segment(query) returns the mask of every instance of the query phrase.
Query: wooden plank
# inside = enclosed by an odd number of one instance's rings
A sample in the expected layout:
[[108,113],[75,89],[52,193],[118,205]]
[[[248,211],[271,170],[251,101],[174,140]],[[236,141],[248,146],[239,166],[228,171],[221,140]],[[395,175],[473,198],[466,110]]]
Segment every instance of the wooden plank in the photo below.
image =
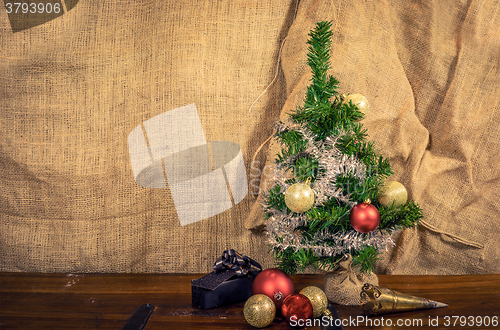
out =
[[[254,329],[245,321],[242,313],[244,302],[207,310],[202,310],[191,305],[191,279],[201,278],[202,274],[46,274],[0,273],[0,329],[120,329],[139,306],[145,303],[155,304],[156,309],[145,329]],[[445,325],[446,317],[496,317],[500,320],[500,275],[434,276],[397,276],[379,275],[380,285],[398,291],[450,304],[448,308],[383,315],[385,321],[394,324],[399,321],[419,321],[423,324],[413,327],[418,329],[457,328],[465,328],[456,322],[455,327]],[[361,308],[356,306],[337,306],[345,325],[345,329],[387,329],[391,327],[384,326],[353,326],[352,320],[362,316]],[[292,277],[297,292],[306,286],[314,285],[322,288],[324,277],[320,275],[298,275]],[[269,329],[291,329],[281,318],[277,317]],[[479,326],[475,324],[472,329],[493,329],[493,326]],[[439,326],[431,326],[430,322],[437,319]],[[371,317],[372,321],[381,321],[381,317]]]

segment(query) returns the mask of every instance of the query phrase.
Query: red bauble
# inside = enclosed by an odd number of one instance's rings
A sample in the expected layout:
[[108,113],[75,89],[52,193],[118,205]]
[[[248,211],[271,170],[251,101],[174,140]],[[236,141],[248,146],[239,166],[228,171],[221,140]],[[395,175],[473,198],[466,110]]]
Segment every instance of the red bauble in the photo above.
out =
[[252,287],[252,294],[263,294],[267,296],[272,299],[278,311],[285,299],[285,298],[294,293],[295,291],[294,285],[289,275],[282,271],[278,269],[274,268],[269,268],[259,273],[254,280]]
[[288,324],[293,327],[302,327],[306,324],[306,320],[313,317],[313,307],[309,299],[305,296],[301,294],[294,294],[287,297],[283,303],[281,310],[282,314],[285,318]]
[[352,227],[356,230],[361,233],[368,233],[376,229],[380,222],[380,215],[376,207],[368,203],[361,203],[354,206],[351,211],[350,216],[350,223]]

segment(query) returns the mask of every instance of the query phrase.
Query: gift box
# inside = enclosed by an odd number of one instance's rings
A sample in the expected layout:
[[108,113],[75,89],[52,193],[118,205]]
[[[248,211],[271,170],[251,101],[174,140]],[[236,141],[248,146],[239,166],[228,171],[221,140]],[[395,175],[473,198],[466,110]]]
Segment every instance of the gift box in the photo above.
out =
[[192,305],[207,309],[234,303],[246,300],[252,295],[252,287],[253,281],[262,269],[260,264],[248,257],[233,250],[226,250],[220,258],[214,263],[214,271],[200,278],[191,281],[192,295]]

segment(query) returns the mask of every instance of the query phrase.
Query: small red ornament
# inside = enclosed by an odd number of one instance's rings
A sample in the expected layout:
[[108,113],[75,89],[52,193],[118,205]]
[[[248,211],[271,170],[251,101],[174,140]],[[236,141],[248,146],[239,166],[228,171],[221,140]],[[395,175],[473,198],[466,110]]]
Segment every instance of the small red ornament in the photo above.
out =
[[306,324],[306,320],[313,317],[313,307],[309,299],[305,296],[299,293],[288,296],[283,303],[281,310],[282,314],[285,318],[289,326],[296,327],[302,327]]
[[272,299],[277,309],[281,308],[281,306],[286,297],[287,297],[295,292],[294,285],[289,275],[282,271],[278,269],[274,268],[269,268],[259,273],[256,277],[253,282],[252,289],[252,294],[263,294],[267,296]]
[[376,207],[368,203],[359,203],[352,208],[350,215],[350,223],[352,227],[356,230],[361,233],[367,233],[371,232],[377,228],[380,222],[380,215]]

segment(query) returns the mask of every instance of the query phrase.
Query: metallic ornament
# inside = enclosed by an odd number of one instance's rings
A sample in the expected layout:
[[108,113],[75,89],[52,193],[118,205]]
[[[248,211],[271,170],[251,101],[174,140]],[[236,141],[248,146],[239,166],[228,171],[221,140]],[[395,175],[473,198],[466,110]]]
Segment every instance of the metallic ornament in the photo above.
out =
[[276,308],[272,300],[268,296],[261,294],[257,294],[250,297],[246,302],[243,310],[244,316],[247,322],[254,327],[258,328],[262,328],[267,326],[273,321],[276,314]]
[[307,297],[310,301],[313,307],[313,317],[316,318],[328,311],[329,313],[328,306],[328,299],[324,291],[319,288],[315,286],[308,286],[301,290],[299,293]]
[[299,293],[300,294],[293,294],[287,297],[283,303],[281,310],[283,316],[286,320],[289,325],[293,326],[300,323],[305,324],[306,320],[313,317],[313,307],[309,299],[305,296]]
[[360,94],[349,94],[348,96],[344,98],[343,102],[348,104],[350,100],[358,109],[360,111],[366,116],[369,112],[370,110],[370,106],[368,101],[365,96],[364,96]]
[[376,315],[417,310],[439,308],[449,306],[446,304],[402,293],[385,288],[380,287],[366,283],[363,287],[361,293],[361,304],[364,311],[365,315]]
[[387,181],[381,188],[378,194],[378,200],[381,204],[385,206],[389,206],[394,203],[395,206],[399,206],[403,205],[407,202],[408,194],[406,188],[400,183],[396,181]]
[[286,297],[294,293],[295,291],[294,285],[289,275],[281,270],[274,268],[269,268],[259,273],[254,280],[252,286],[252,294],[263,294],[269,297],[273,302],[278,310],[281,306]]
[[285,195],[285,202],[288,208],[292,211],[296,213],[302,213],[307,211],[313,206],[315,197],[314,192],[310,186],[310,178],[303,183],[296,183],[292,185],[286,190]]
[[375,230],[378,226],[380,222],[380,215],[376,207],[368,203],[359,203],[352,208],[350,215],[350,223],[353,228],[357,231],[361,233],[369,233]]

